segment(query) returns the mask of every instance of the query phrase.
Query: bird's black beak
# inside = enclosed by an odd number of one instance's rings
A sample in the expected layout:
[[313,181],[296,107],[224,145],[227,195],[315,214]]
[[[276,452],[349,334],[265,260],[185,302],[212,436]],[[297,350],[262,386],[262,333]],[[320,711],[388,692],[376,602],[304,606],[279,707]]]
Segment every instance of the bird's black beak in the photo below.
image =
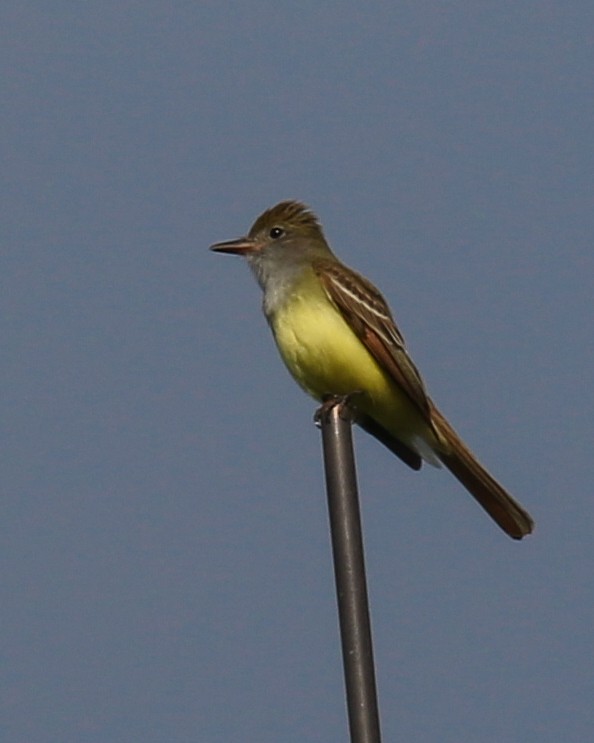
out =
[[210,246],[210,249],[215,252],[225,253],[229,254],[248,255],[257,251],[260,250],[261,246],[257,241],[249,237],[242,237],[236,239],[217,243]]

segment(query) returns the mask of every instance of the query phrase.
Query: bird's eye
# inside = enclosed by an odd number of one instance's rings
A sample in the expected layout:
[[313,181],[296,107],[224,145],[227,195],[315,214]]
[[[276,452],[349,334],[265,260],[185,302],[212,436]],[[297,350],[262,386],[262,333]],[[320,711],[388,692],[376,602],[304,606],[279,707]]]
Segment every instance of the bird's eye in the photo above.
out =
[[282,237],[280,236],[284,235],[284,230],[280,227],[274,227],[270,229],[269,235],[272,239],[276,239]]

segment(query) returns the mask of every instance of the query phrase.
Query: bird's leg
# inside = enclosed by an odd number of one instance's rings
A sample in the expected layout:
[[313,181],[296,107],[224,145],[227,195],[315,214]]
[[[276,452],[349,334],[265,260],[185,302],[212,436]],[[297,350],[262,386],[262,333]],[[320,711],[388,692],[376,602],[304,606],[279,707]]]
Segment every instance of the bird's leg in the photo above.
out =
[[345,395],[327,394],[322,397],[322,405],[316,411],[314,418],[315,425],[319,428],[323,419],[329,415],[333,408],[339,407],[339,414],[342,418],[352,420],[354,416],[352,400],[358,396],[365,394],[361,391],[354,391]]

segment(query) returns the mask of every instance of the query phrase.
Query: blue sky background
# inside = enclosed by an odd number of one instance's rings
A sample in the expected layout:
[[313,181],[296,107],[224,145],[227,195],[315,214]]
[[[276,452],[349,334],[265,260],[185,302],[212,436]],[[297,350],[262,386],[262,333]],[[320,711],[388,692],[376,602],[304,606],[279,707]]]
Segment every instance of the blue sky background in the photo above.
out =
[[344,741],[348,737],[319,438],[311,420],[316,406],[294,385],[278,359],[260,310],[259,290],[241,262],[207,252],[209,243],[243,234],[263,209],[284,198],[301,198],[316,210],[337,253],[383,288],[434,398],[486,464],[534,514],[538,531],[520,544],[505,538],[446,471],[411,472],[372,439],[356,436],[383,733],[385,741],[504,743],[580,743],[593,737],[594,503],[592,488],[594,70],[594,5],[590,2],[249,2],[23,2],[0,9],[0,48],[3,196],[0,206],[2,496],[0,500],[0,734],[12,743]]

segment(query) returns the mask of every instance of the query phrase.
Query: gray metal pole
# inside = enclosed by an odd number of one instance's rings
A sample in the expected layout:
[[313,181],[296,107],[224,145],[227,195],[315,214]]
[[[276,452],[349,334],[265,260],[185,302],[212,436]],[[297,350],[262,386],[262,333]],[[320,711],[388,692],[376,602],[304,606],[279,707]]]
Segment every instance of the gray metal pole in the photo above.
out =
[[347,399],[331,404],[325,403],[315,416],[321,428],[338,606],[351,743],[380,743],[380,729],[365,571],[363,547],[352,438],[351,421]]

